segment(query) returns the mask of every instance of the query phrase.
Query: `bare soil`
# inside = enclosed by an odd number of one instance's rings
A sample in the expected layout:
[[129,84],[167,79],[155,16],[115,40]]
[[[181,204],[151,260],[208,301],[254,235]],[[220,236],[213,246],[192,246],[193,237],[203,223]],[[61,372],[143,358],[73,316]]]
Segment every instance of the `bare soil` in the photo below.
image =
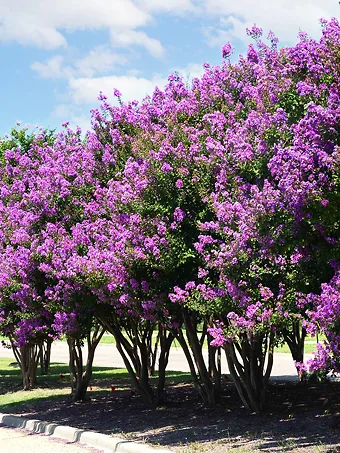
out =
[[248,413],[241,405],[239,398],[230,382],[224,382],[222,396],[217,407],[213,408],[204,407],[195,391],[190,384],[181,384],[168,387],[166,394],[166,403],[156,409],[146,407],[139,396],[133,395],[125,381],[115,392],[100,390],[100,382],[94,382],[89,400],[81,403],[73,403],[67,398],[40,401],[11,408],[11,413],[108,434],[116,435],[165,447],[181,453],[207,452],[212,453],[282,452],[307,453],[322,452],[333,453],[340,452],[340,382],[329,382],[315,385],[287,383],[274,383],[270,385],[268,395],[268,406],[266,412],[260,415]]

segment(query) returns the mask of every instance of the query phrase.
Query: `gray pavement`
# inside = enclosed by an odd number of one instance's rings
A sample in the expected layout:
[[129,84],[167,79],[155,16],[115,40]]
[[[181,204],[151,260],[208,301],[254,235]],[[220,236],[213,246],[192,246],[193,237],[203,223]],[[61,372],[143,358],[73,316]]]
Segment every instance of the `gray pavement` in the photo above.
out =
[[33,453],[46,453],[51,451],[55,453],[98,453],[102,452],[107,453],[171,453],[171,451],[166,449],[160,449],[141,443],[133,442],[120,437],[114,437],[96,432],[84,430],[28,418],[0,413],[0,445],[2,453],[20,453],[26,448],[32,448]]
[[[124,363],[115,345],[113,344],[99,344],[96,351],[94,361],[94,366],[102,366],[118,368],[125,368]],[[274,358],[274,363],[272,373],[272,377],[276,379],[296,379],[296,370],[291,355],[287,353],[275,353]],[[184,354],[181,348],[171,348],[169,359],[168,370],[188,372],[190,371]],[[53,362],[68,363],[68,350],[66,342],[59,341],[52,344],[51,361]],[[15,360],[11,349],[6,349],[0,346],[0,358],[9,358]],[[222,373],[228,373],[228,367],[224,356],[222,353]],[[313,357],[310,355],[306,355],[306,359]],[[206,352],[206,360],[207,358],[207,350]]]
[[58,438],[47,436],[40,434],[34,434],[26,430],[6,427],[0,424],[0,449],[1,453],[22,453],[27,450],[33,453],[96,453],[103,452],[103,450],[98,450],[81,444],[77,444]]

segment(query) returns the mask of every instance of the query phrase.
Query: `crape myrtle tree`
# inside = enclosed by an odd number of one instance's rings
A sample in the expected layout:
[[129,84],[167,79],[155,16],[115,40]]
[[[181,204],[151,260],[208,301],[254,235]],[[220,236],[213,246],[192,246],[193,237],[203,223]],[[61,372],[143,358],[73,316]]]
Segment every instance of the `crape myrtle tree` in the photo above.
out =
[[[47,197],[49,212],[45,214],[40,225],[39,237],[34,249],[34,259],[45,280],[44,294],[47,308],[54,313],[53,328],[58,336],[62,334],[66,336],[70,355],[69,359],[71,387],[71,396],[74,401],[83,400],[86,396],[87,388],[91,378],[93,361],[96,348],[105,331],[103,327],[98,325],[94,316],[97,299],[77,280],[71,281],[66,279],[65,264],[69,265],[68,274],[76,275],[76,266],[80,265],[75,256],[69,261],[71,253],[83,255],[85,246],[81,238],[81,233],[77,236],[77,225],[80,225],[86,215],[86,209],[99,185],[103,172],[106,176],[109,172],[97,155],[97,143],[88,134],[83,140],[80,129],[73,131],[65,124],[65,131],[57,135],[54,145],[45,149],[41,148],[39,171],[45,165],[47,170],[39,184],[45,192],[42,197]],[[87,361],[83,357],[83,347],[86,342],[87,349]],[[75,241],[70,240],[74,234]],[[60,248],[56,253],[55,246]]]
[[9,338],[16,359],[22,371],[24,389],[30,389],[35,385],[37,365],[40,360],[42,374],[48,371],[50,355],[50,346],[54,336],[51,326],[54,317],[46,308],[44,304],[44,279],[33,260],[31,246],[35,239],[35,235],[39,228],[39,215],[27,209],[33,200],[25,197],[25,192],[30,182],[30,178],[35,167],[32,156],[35,148],[44,147],[53,142],[53,133],[41,131],[37,134],[27,135],[25,130],[12,130],[12,140],[3,141],[1,145],[3,154],[0,172],[0,185],[1,197],[0,222],[1,226],[0,243],[1,274],[0,285],[0,328],[2,333]]
[[[129,186],[129,181],[122,181],[122,171],[128,172],[127,158],[131,153],[128,121],[133,112],[128,105],[125,110],[121,108],[112,109],[112,123],[110,132],[105,131],[101,124],[105,118],[97,111],[93,112],[95,131],[87,134],[84,144],[80,145],[79,156],[72,156],[77,162],[86,159],[81,175],[74,175],[67,198],[61,206],[68,215],[46,225],[40,245],[37,250],[37,259],[49,282],[48,294],[52,304],[62,301],[58,316],[61,330],[64,321],[67,329],[78,319],[83,323],[86,312],[96,316],[103,326],[115,335],[117,347],[122,354],[134,385],[144,398],[150,402],[153,396],[148,379],[151,365],[150,360],[152,345],[152,336],[157,320],[154,303],[148,300],[147,283],[142,279],[139,283],[132,278],[134,274],[131,270],[135,257],[141,256],[144,237],[141,232],[139,215],[126,212],[126,203],[136,196]],[[83,329],[77,334],[78,322],[69,332],[69,345],[75,345],[79,353],[78,343],[82,340]],[[160,341],[162,354],[162,344],[168,352],[170,346],[168,338],[163,328]],[[104,102],[102,107],[106,116],[108,107]],[[79,171],[76,164],[71,172]],[[73,347],[73,356],[77,351]]]
[[[214,221],[201,223],[202,232],[196,246],[206,263],[199,275],[203,278],[199,284],[190,283],[190,288],[175,288],[173,297],[187,299],[187,303],[204,313],[207,309],[221,315],[215,318],[216,327],[209,330],[214,338],[213,344],[224,347],[232,377],[244,404],[252,411],[260,411],[264,406],[266,389],[272,365],[274,344],[284,338],[296,359],[301,358],[305,333],[302,322],[311,303],[310,298],[305,298],[305,304],[300,296],[308,287],[319,288],[323,278],[330,273],[329,255],[324,253],[327,248],[322,243],[334,244],[337,240],[322,233],[322,225],[311,222],[310,210],[325,207],[324,192],[332,189],[330,174],[338,169],[337,129],[338,115],[335,99],[338,92],[338,48],[339,24],[334,20],[325,26],[320,44],[302,33],[300,42],[295,48],[276,51],[276,38],[270,34],[271,48],[259,41],[261,30],[255,27],[249,32],[257,39],[258,51],[250,45],[246,58],[241,58],[237,65],[226,64],[205,72],[200,85],[216,92],[224,86],[223,96],[228,96],[231,107],[227,115],[216,112],[214,133],[209,139],[210,151],[216,155],[220,170],[217,174],[215,189],[208,197],[208,203],[216,216]],[[325,269],[321,271],[312,266],[323,258]],[[231,48],[227,44],[223,49],[224,56],[229,57]]]
[[[78,292],[76,301],[74,298],[63,304],[63,310],[56,313],[54,319],[53,328],[58,334],[66,337],[69,350],[69,364],[71,393],[71,397],[74,402],[86,400],[87,389],[90,383],[92,375],[93,362],[96,348],[105,332],[105,329],[99,324],[94,316],[94,310],[95,302],[91,294],[86,295],[81,291]],[[86,344],[87,356],[85,362],[83,351]]]
[[[29,126],[26,126],[20,129],[20,123],[18,122],[16,127],[11,130],[10,134],[6,134],[0,141],[0,166],[6,166],[6,159],[5,157],[6,151],[20,148],[22,153],[27,153],[33,143],[45,144],[44,143],[52,144],[54,140],[55,135],[54,131],[41,128],[33,132],[29,131]],[[52,339],[48,338],[39,342],[39,350],[38,354],[41,374],[46,374],[49,368]],[[13,342],[12,341],[14,351],[17,352]]]
[[[194,279],[197,274],[199,265],[198,255],[193,245],[198,237],[197,223],[202,220],[208,220],[203,199],[207,189],[213,185],[214,176],[210,171],[209,161],[199,143],[200,135],[205,133],[196,127],[200,122],[201,110],[194,92],[187,88],[181,79],[176,76],[170,76],[168,84],[163,91],[156,89],[151,100],[146,100],[140,110],[148,120],[147,126],[134,144],[139,154],[139,160],[133,163],[135,167],[145,166],[146,183],[135,203],[131,203],[129,208],[139,213],[143,220],[143,226],[153,225],[154,234],[144,241],[144,252],[147,260],[136,262],[136,270],[144,272],[149,268],[154,278],[148,280],[150,292],[167,296],[175,286],[182,286],[190,276]],[[194,383],[205,402],[211,405],[215,404],[215,394],[220,382],[219,365],[215,362],[216,351],[209,347],[210,363],[206,364],[203,357],[203,344],[206,332],[208,318],[185,308],[174,300],[167,299],[166,308],[170,320],[167,327],[172,336],[176,336],[183,349],[189,364]],[[203,333],[198,333],[198,325],[203,322]],[[186,335],[181,331],[184,325]]]
[[[30,259],[30,251],[20,244],[17,249],[10,246],[0,252],[1,271],[0,276],[0,292],[1,296],[0,309],[0,332],[10,340],[14,355],[21,370],[24,390],[28,390],[35,386],[36,382],[37,365],[41,359],[41,352],[45,344],[49,345],[55,337],[52,327],[53,316],[41,305],[41,294],[39,290],[40,284],[39,279]],[[49,357],[44,357],[43,365],[46,373],[49,362]]]
[[[108,104],[102,94],[102,112],[93,111],[94,134],[98,144],[98,154],[114,172],[107,184],[102,184],[86,207],[83,221],[77,224],[67,237],[67,232],[62,232],[60,245],[56,243],[52,255],[66,249],[69,257],[55,260],[63,263],[64,275],[58,274],[58,280],[80,282],[96,296],[98,303],[95,316],[115,337],[117,347],[122,356],[135,388],[148,404],[157,405],[164,399],[165,368],[167,364],[170,348],[178,323],[176,317],[177,307],[166,307],[168,288],[163,280],[165,273],[160,259],[161,251],[167,247],[166,226],[161,212],[154,211],[165,208],[148,205],[157,203],[143,195],[149,186],[153,187],[153,191],[147,190],[151,197],[154,193],[155,185],[151,183],[155,178],[154,173],[157,169],[164,177],[166,173],[157,168],[152,169],[148,158],[149,148],[140,144],[150,142],[149,136],[154,137],[163,133],[164,126],[158,131],[149,132],[155,121],[154,107],[147,102],[137,110],[135,103],[115,107]],[[155,367],[156,346],[159,352],[157,390],[152,389],[149,379]],[[157,336],[156,344],[152,343],[154,332]],[[69,245],[61,248],[63,241]],[[173,217],[174,212],[167,208]],[[50,249],[45,256],[51,254]]]
[[[205,363],[203,356],[203,344],[210,315],[204,316],[168,299],[168,295],[175,286],[184,285],[189,276],[196,278],[199,266],[199,257],[194,245],[198,238],[198,222],[210,219],[204,200],[205,195],[213,186],[215,176],[210,170],[209,151],[201,147],[200,139],[207,134],[201,126],[202,111],[200,103],[195,92],[186,87],[182,80],[176,76],[169,76],[169,82],[163,91],[156,89],[152,97],[145,99],[140,107],[133,103],[128,106],[121,106],[121,110],[130,110],[128,127],[130,144],[133,151],[125,167],[120,184],[124,187],[123,196],[120,203],[122,209],[137,216],[142,234],[138,248],[141,252],[135,256],[134,260],[128,271],[137,289],[139,283],[144,283],[151,305],[161,300],[165,307],[159,314],[158,330],[164,324],[168,332],[167,350],[169,348],[173,337],[176,336],[182,347],[188,360],[195,384],[204,400],[213,406],[220,382],[220,369],[217,350],[209,346],[209,364]],[[112,118],[116,115],[116,108],[108,106],[106,108]],[[105,124],[112,138],[112,120]],[[203,334],[198,334],[198,326],[203,321]],[[130,199],[126,199],[129,193],[135,194]],[[160,358],[162,358],[162,347],[160,343]],[[183,335],[182,324],[187,334]]]
[[[244,404],[252,410],[260,410],[255,399],[262,400],[271,369],[275,332],[273,321],[277,315],[270,307],[264,308],[260,300],[255,307],[253,301],[259,297],[267,301],[274,296],[267,285],[271,282],[279,289],[278,266],[268,268],[273,254],[267,251],[267,241],[257,233],[257,223],[260,217],[270,213],[277,202],[278,193],[265,186],[265,175],[261,174],[268,160],[266,134],[271,134],[273,140],[281,138],[274,136],[274,127],[280,126],[281,137],[285,137],[284,114],[277,113],[270,99],[281,89],[283,76],[276,79],[273,74],[279,65],[275,46],[271,49],[261,45],[262,57],[266,61],[261,63],[255,49],[250,45],[247,59],[241,59],[238,65],[225,64],[220,67],[209,68],[200,81],[196,82],[195,87],[203,105],[214,102],[215,112],[204,115],[201,122],[204,126],[201,146],[208,150],[216,180],[213,190],[205,196],[205,202],[212,214],[212,220],[200,223],[201,232],[195,247],[206,263],[198,272],[199,283],[190,282],[182,289],[175,287],[171,299],[186,302],[190,307],[206,315],[213,314],[214,320],[221,319],[217,329],[208,329],[215,338],[213,345],[225,347],[230,371]],[[229,343],[225,342],[226,329],[222,329],[223,316],[228,317],[230,326]],[[247,312],[245,317],[238,316],[235,311],[242,306]],[[259,193],[264,187],[268,199],[263,202]],[[264,371],[266,351],[270,354],[266,371]],[[224,54],[228,58],[231,48],[225,45]],[[236,355],[235,346],[241,355],[242,365]],[[254,28],[253,33],[259,34],[259,30]],[[270,60],[270,68],[265,67]],[[259,295],[262,290],[263,298]]]
[[[46,246],[50,233],[62,227],[69,231],[82,217],[84,200],[91,199],[96,182],[96,175],[101,169],[92,150],[84,146],[84,142],[80,135],[80,130],[74,131],[66,129],[64,133],[60,133],[52,141],[41,132],[28,146],[16,147],[5,152],[1,178],[1,187],[2,257],[4,261],[3,271],[1,303],[4,307],[1,320],[8,325],[9,310],[20,318],[10,325],[19,325],[21,342],[17,340],[19,333],[16,329],[13,345],[20,344],[30,346],[33,352],[28,355],[33,362],[29,369],[35,369],[39,355],[34,348],[41,343],[42,331],[49,329],[46,337],[48,341],[55,336],[59,335],[58,324],[54,319],[62,310],[71,315],[69,299],[65,298],[65,282],[57,279],[51,272],[51,256],[46,257]],[[75,310],[80,311],[80,304],[78,298],[74,302]],[[39,342],[34,341],[34,332],[39,332]],[[88,333],[88,322],[85,329],[84,338]],[[87,300],[87,293],[78,295]],[[81,334],[77,333],[76,338],[79,344]],[[89,304],[84,304],[85,316]],[[67,294],[74,288],[68,287]],[[92,340],[93,346],[99,342]],[[21,316],[24,321],[18,323]],[[33,380],[26,387],[33,385]],[[10,333],[6,324],[6,332]]]
[[[321,283],[329,281],[334,272],[334,260],[338,260],[339,254],[338,244],[339,236],[337,220],[339,159],[339,40],[339,23],[334,19],[328,23],[323,21],[323,33],[319,43],[302,34],[300,43],[287,51],[289,66],[288,75],[293,82],[291,88],[281,101],[282,104],[292,105],[292,109],[286,109],[289,116],[290,128],[293,136],[291,144],[279,147],[269,166],[270,171],[282,194],[286,210],[293,215],[294,222],[292,232],[286,242],[285,248],[291,251],[291,260],[298,265],[296,302],[295,307],[290,307],[290,311],[305,314],[310,309],[314,309],[313,294],[320,294]],[[302,346],[299,342],[299,327],[296,322],[290,335],[284,332],[284,337],[290,348],[294,359],[298,362],[303,361]],[[306,331],[302,324],[302,339]],[[300,295],[311,293],[309,298]]]
[[[98,317],[103,325],[114,335],[117,347],[123,359],[130,376],[133,386],[146,402],[154,406],[162,402],[164,397],[165,371],[173,336],[165,327],[171,320],[171,316],[164,306],[164,294],[156,289],[150,288],[151,282],[158,278],[147,253],[157,259],[158,249],[164,247],[165,241],[161,228],[149,218],[142,218],[138,202],[141,192],[148,182],[147,169],[149,163],[145,160],[144,149],[138,146],[140,138],[150,126],[150,117],[154,118],[154,112],[148,112],[147,105],[137,109],[137,103],[124,104],[120,103],[120,107],[111,106],[102,94],[101,112],[93,111],[93,125],[95,134],[105,150],[103,157],[115,167],[115,173],[106,188],[96,194],[95,201],[105,215],[100,215],[100,221],[106,224],[107,239],[93,242],[104,260],[112,263],[111,267],[101,268],[98,273],[103,280],[96,293],[102,303],[98,310]],[[157,388],[153,389],[150,383],[150,376],[155,372],[157,350],[159,352]],[[120,93],[116,90],[115,94],[120,101]],[[156,335],[156,341],[152,338]]]
[[[309,244],[311,260],[310,264],[314,272],[313,280],[319,286],[311,285],[298,295],[299,303],[303,305],[308,305],[308,318],[304,325],[312,335],[323,332],[328,340],[323,344],[318,344],[318,349],[313,360],[309,364],[309,371],[326,373],[339,370],[339,308],[340,304],[339,293],[339,226],[338,217],[339,195],[339,165],[340,161],[339,134],[339,71],[339,43],[340,39],[339,24],[334,20],[325,26],[318,50],[323,66],[323,75],[319,71],[320,67],[319,60],[312,60],[305,51],[304,58],[305,64],[311,66],[314,70],[314,79],[323,81],[323,98],[318,106],[312,105],[310,116],[301,129],[302,142],[305,146],[303,157],[307,160],[308,152],[314,159],[313,172],[308,173],[315,195],[309,199],[307,214],[304,219],[304,234]],[[302,365],[302,369],[307,370],[306,366]],[[315,164],[319,162],[319,169]]]
[[[304,320],[302,324],[303,332],[309,327],[309,331],[315,335],[318,330],[331,332],[332,329],[327,330],[327,326],[336,325],[337,314],[336,299],[327,288],[336,288],[336,276],[339,257],[339,233],[337,212],[339,203],[339,44],[340,37],[339,24],[335,19],[328,23],[324,22],[322,37],[318,43],[303,35],[300,43],[292,49],[288,49],[288,57],[291,62],[290,75],[297,84],[293,96],[296,107],[294,115],[297,119],[292,123],[293,143],[289,146],[281,146],[270,164],[270,170],[283,196],[286,209],[293,214],[294,224],[287,246],[292,252],[291,258],[298,266],[295,305],[301,313],[308,314],[307,319],[321,320],[310,324]],[[295,341],[295,354],[293,358],[298,362],[303,362],[303,355],[296,354],[297,341]],[[327,355],[319,345],[320,354],[324,361]],[[292,337],[285,335],[285,339],[291,348]],[[334,345],[336,326],[330,342]],[[306,370],[297,363],[302,375]],[[311,370],[317,369],[312,365]]]

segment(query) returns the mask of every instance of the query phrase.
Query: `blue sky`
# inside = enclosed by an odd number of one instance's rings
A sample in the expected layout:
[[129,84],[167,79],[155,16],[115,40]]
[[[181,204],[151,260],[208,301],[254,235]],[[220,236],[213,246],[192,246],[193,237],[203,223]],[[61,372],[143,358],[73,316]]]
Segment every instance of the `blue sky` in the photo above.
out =
[[122,92],[124,100],[142,99],[146,94],[151,94],[156,85],[162,87],[166,82],[167,76],[176,70],[186,78],[200,76],[203,62],[219,64],[221,60],[221,46],[229,40],[235,49],[235,58],[244,51],[249,41],[244,29],[255,23],[263,28],[266,36],[270,29],[276,34],[283,46],[296,43],[299,29],[306,31],[315,38],[320,35],[319,18],[340,17],[339,0],[118,0],[0,0],[0,53],[1,57],[0,86],[1,103],[0,116],[0,135],[10,131],[17,121],[25,124],[56,128],[65,120],[85,128],[89,127],[90,109],[98,106],[97,95],[101,90],[113,100],[113,89],[117,88]]

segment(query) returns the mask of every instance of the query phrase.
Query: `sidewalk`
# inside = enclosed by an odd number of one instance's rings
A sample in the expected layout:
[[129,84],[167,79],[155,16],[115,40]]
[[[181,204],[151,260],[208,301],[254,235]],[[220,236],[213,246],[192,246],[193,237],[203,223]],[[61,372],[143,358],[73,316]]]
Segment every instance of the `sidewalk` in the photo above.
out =
[[[102,366],[120,368],[125,368],[123,360],[114,344],[99,344],[96,350],[94,360],[94,366]],[[274,379],[294,380],[298,378],[291,354],[281,353],[275,353],[273,368],[271,375]],[[166,370],[187,372],[191,372],[182,349],[173,347],[170,351],[169,362]],[[51,354],[51,362],[68,363],[69,357],[68,347],[66,342],[53,342]],[[15,360],[11,349],[6,349],[0,346],[0,358],[7,358]],[[227,374],[229,371],[225,357],[222,353],[222,373]],[[309,354],[305,354],[305,360],[313,356]],[[84,348],[84,360],[86,360],[86,348]],[[206,361],[207,359],[208,351],[204,351]]]
[[19,429],[4,427],[0,423],[0,449],[2,453],[22,453],[26,451],[29,451],[33,453],[99,453],[100,451],[86,446],[82,444],[74,444],[64,440],[37,434],[33,434],[30,432],[23,429]]
[[130,441],[122,437],[114,437],[96,432],[49,423],[38,420],[28,419],[24,417],[0,413],[0,451],[4,453],[21,453],[26,449],[30,449],[34,453],[113,453],[171,453],[170,450],[157,448],[141,443]]

